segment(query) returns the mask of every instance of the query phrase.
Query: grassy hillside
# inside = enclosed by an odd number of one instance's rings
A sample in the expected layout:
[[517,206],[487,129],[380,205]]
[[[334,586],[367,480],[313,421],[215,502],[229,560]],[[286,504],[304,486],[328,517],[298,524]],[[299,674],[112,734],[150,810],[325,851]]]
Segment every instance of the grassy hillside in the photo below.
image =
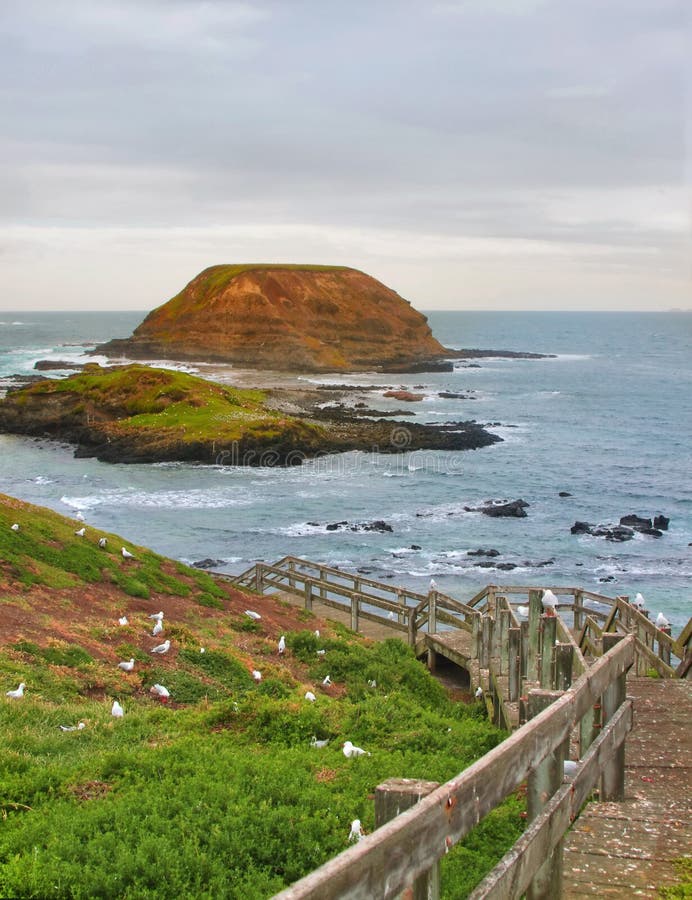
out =
[[[346,847],[351,819],[360,818],[367,832],[373,829],[372,790],[393,775],[445,781],[497,743],[502,734],[485,720],[480,706],[453,703],[398,639],[374,644],[279,601],[238,591],[200,572],[92,528],[56,514],[0,495],[0,809],[0,895],[23,897],[268,897]],[[443,860],[444,897],[462,898],[521,831],[520,800],[513,798]],[[346,738],[370,751],[372,756],[348,761],[340,749]],[[154,682],[167,686],[171,698],[165,705],[149,693]],[[153,638],[151,613],[164,611],[164,633]],[[167,637],[172,643],[168,654],[155,656],[150,649]],[[14,700],[4,694],[25,681],[25,697]],[[125,708],[121,720],[110,716],[114,698]],[[312,735],[330,742],[321,751],[309,746]],[[135,658],[134,671],[121,671],[118,661]],[[285,633],[288,651],[279,656],[276,641]],[[63,733],[58,726],[85,723],[83,729]],[[244,615],[247,608],[261,614],[259,621]],[[255,668],[263,674],[258,684],[251,675]],[[307,689],[317,696],[313,703],[305,699]],[[123,545],[135,559],[122,558]],[[321,685],[328,673],[333,686]]]

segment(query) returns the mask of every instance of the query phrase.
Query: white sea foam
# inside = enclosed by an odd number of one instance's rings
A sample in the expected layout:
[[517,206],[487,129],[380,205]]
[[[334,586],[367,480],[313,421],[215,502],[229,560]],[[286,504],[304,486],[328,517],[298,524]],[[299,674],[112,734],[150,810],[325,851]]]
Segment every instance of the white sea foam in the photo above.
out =
[[71,508],[84,511],[102,506],[109,507],[155,508],[163,509],[220,509],[249,506],[256,504],[256,499],[247,492],[243,493],[211,490],[174,490],[151,492],[123,489],[109,489],[96,494],[75,497],[65,496],[60,498],[63,503]]

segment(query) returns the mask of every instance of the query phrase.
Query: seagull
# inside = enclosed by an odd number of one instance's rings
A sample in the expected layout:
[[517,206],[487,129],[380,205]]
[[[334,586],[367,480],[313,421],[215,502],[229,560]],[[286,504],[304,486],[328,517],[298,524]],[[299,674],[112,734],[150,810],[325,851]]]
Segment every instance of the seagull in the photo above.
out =
[[375,679],[372,679],[367,682],[370,687],[374,689],[375,688],[377,687],[377,684]]
[[322,749],[326,747],[329,743],[329,739],[319,740],[313,735],[310,742],[310,746],[317,749]]
[[350,740],[347,740],[343,745],[343,754],[348,758],[352,758],[362,756],[369,756],[372,755],[361,748],[354,746]]
[[156,619],[160,622],[164,617],[164,613],[163,611],[159,611],[158,613],[151,614],[147,617],[151,619]]
[[125,559],[135,559],[134,555],[130,552],[124,547],[122,547],[121,550],[122,557]]
[[129,624],[128,620],[126,616],[119,617],[118,622],[119,626],[125,626]]
[[24,696],[25,683],[21,682],[16,690],[11,690],[6,692],[6,696],[13,699],[18,699]]
[[571,760],[565,760],[563,764],[563,773],[565,777],[571,779],[575,776],[578,766],[578,762]]
[[84,521],[84,515],[81,511],[77,511],[75,514],[75,518],[81,521]]
[[324,686],[331,686],[332,682],[329,674],[323,679],[322,684]]
[[529,606],[520,605],[515,609],[518,615],[523,618],[527,618],[529,614]]
[[354,842],[358,843],[365,835],[365,834],[362,828],[361,821],[358,819],[354,819],[351,824],[351,827],[348,839],[348,843]]
[[114,700],[111,711],[111,716],[118,718],[122,718],[124,715],[124,711],[122,707],[117,700]]
[[157,697],[163,702],[167,702],[168,698],[170,697],[170,693],[166,687],[157,683],[151,686],[149,693]]
[[278,652],[279,654],[283,654],[285,652],[286,646],[285,636],[282,635],[278,643]]
[[170,640],[166,640],[162,643],[152,648],[150,652],[159,654],[163,654],[167,653],[170,648]]
[[484,692],[482,687],[478,686],[476,690],[474,695],[476,700],[482,700],[484,696]]
[[245,615],[252,619],[257,620],[261,620],[261,615],[256,612],[252,610],[245,610]]
[[206,650],[204,647],[200,647],[200,653],[203,654],[207,651]]
[[85,531],[86,531],[85,527],[83,527],[73,533],[77,536],[83,537],[85,535]]
[[324,657],[326,653],[326,649],[316,650],[316,655],[319,657]]
[[320,633],[319,629],[317,629],[314,631],[314,635],[318,640],[320,637]]
[[542,601],[543,609],[545,610],[545,614],[549,616],[554,616],[556,613],[556,609],[558,602],[557,598],[551,590],[547,589],[543,591]]
[[262,679],[262,675],[260,671],[258,670],[253,670],[252,672],[252,676],[255,682],[259,683]]
[[655,624],[660,629],[664,629],[669,627],[670,623],[662,612],[659,612],[657,616]]
[[390,620],[394,620],[395,618],[395,613],[392,611],[390,611],[387,618]]
[[153,628],[152,632],[152,636],[157,637],[163,630],[163,626],[161,620],[157,620]]
[[430,591],[436,591],[437,589],[437,584],[434,578],[431,578],[430,581],[429,585]]
[[640,610],[645,609],[646,605],[645,600],[642,594],[638,592],[635,597],[631,605]]
[[106,548],[107,542],[107,538],[103,537],[99,539],[98,544],[99,548],[104,549]]
[[127,672],[131,672],[134,668],[135,662],[134,658],[132,658],[128,661],[123,661],[119,662],[118,667],[122,670]]
[[70,732],[84,729],[86,726],[84,722],[79,722],[77,726],[58,725],[59,729],[63,732]]
[[307,691],[304,696],[307,701],[311,702],[315,702],[316,698],[315,694],[311,691]]
[[19,532],[20,530],[20,525],[17,523],[15,523],[11,525],[11,530],[15,532]]

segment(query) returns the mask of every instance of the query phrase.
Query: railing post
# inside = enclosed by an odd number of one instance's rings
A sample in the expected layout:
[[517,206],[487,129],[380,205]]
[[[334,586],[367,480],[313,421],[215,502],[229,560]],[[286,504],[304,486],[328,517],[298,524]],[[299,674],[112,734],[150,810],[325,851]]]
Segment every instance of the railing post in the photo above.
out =
[[[637,676],[647,676],[648,662],[644,654],[637,650],[635,651],[636,669]],[[638,616],[636,619],[635,632],[637,638],[645,647],[647,644],[645,627]]]
[[574,628],[575,632],[579,632],[583,625],[583,594],[582,590],[578,589],[574,591],[574,604],[573,608],[574,622]]
[[507,674],[509,666],[509,647],[508,634],[510,626],[510,616],[509,609],[505,605],[499,610],[498,619],[499,624],[498,631],[499,657],[499,670],[501,675]]
[[[660,659],[669,666],[671,665],[671,650],[669,642],[662,642],[659,637],[658,644],[658,654]],[[660,629],[660,631],[670,637],[671,637],[672,631],[671,626],[669,625]]]
[[437,630],[436,608],[437,604],[437,591],[431,590],[428,595],[428,634],[435,634]]
[[417,637],[417,627],[415,610],[411,608],[408,614],[408,642],[410,647],[415,648]]
[[295,587],[295,580],[294,576],[295,568],[295,562],[291,559],[288,564],[288,573],[289,571],[288,579],[289,591],[293,591]]
[[403,624],[405,616],[406,600],[404,592],[398,587],[396,592],[397,598],[397,603],[403,608],[402,611],[398,612],[398,620],[400,624]]
[[[601,801],[621,801],[625,799],[625,746],[624,741],[605,766],[602,773],[600,796]],[[626,698],[626,672],[624,672],[612,681],[602,696],[602,725],[606,724],[615,714]],[[604,654],[622,640],[623,635],[613,634],[603,634],[603,641]]]
[[256,592],[262,594],[264,590],[264,565],[261,563],[256,563],[255,568],[255,588]]
[[359,618],[359,599],[358,595],[353,595],[351,599],[351,628],[354,632],[358,632]]
[[[375,788],[375,828],[378,828],[413,806],[439,786],[437,782],[398,778],[392,778]],[[428,871],[422,874],[398,896],[404,900],[439,900],[440,892],[440,863],[437,859]]]
[[[547,802],[561,786],[563,781],[564,745],[563,743],[541,761],[529,775],[527,785],[527,820],[532,821],[537,817]],[[561,839],[534,876],[526,892],[527,900],[554,900],[562,895],[563,842]],[[541,690],[529,692],[528,709],[529,718],[533,718],[561,695],[557,692]]]
[[532,589],[529,593],[529,621],[527,655],[527,669],[526,674],[527,680],[535,682],[539,680],[539,668],[538,663],[540,639],[540,625],[541,617],[543,612],[541,600],[541,591]]
[[313,584],[312,580],[306,578],[304,582],[304,605],[306,610],[312,610],[313,606]]
[[521,632],[521,628],[509,627],[508,632],[508,694],[510,703],[519,701],[521,679],[520,640]]
[[543,615],[540,620],[541,642],[540,671],[540,684],[543,689],[551,689],[553,682],[553,656],[555,644],[557,627],[557,617]]
[[472,635],[471,650],[472,658],[479,659],[480,655],[480,648],[482,633],[481,621],[482,619],[481,613],[476,612],[472,619]]
[[493,619],[487,614],[482,615],[481,630],[480,664],[481,668],[488,669],[490,665],[490,648],[492,637],[492,633]]
[[529,622],[525,620],[520,623],[520,674],[522,679],[527,679],[528,649]]
[[555,681],[554,686],[557,691],[564,691],[571,687],[573,671],[574,649],[573,644],[561,643],[555,644]]
[[[320,582],[324,582],[325,578],[325,572],[324,568],[320,566],[319,569],[319,576]],[[326,592],[324,587],[321,583],[319,590],[319,595],[321,599],[325,599]]]

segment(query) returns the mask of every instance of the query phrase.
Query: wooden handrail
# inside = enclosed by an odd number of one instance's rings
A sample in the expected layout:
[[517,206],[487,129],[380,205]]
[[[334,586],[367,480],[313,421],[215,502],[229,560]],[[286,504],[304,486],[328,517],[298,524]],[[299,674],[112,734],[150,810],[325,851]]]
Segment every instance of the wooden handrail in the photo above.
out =
[[470,831],[494,808],[523,782],[531,771],[569,738],[572,728],[593,706],[614,680],[625,673],[634,660],[634,636],[628,636],[607,653],[553,704],[460,774],[428,795],[416,805],[276,896],[276,900],[334,900],[342,898],[394,897]]

